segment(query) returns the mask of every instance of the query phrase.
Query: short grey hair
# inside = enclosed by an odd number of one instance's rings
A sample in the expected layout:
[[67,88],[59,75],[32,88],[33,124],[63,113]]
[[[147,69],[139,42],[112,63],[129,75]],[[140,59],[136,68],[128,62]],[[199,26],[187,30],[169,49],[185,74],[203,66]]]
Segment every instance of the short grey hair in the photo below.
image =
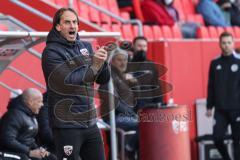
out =
[[109,62],[111,62],[113,58],[117,55],[124,55],[126,59],[128,59],[128,55],[127,51],[124,50],[118,47],[117,48],[110,52],[109,54],[110,54],[109,58]]

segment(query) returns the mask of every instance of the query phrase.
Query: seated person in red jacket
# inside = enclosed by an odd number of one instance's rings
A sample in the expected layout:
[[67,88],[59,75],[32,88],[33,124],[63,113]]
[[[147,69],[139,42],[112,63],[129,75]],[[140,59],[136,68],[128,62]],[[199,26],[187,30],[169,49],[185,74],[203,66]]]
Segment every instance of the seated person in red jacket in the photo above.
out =
[[181,28],[182,33],[185,38],[195,38],[196,36],[196,29],[200,26],[198,23],[192,22],[185,22],[179,19],[179,15],[177,9],[173,6],[174,0],[144,0],[141,5],[142,10],[145,21],[149,23],[153,23],[155,24],[172,26],[177,25]]
[[5,155],[10,155],[14,157],[21,157],[21,160],[26,160],[30,159],[35,160],[45,159],[52,160],[57,159],[45,149],[38,146],[35,142],[35,137],[38,131],[38,124],[35,115],[39,113],[40,108],[42,107],[43,103],[42,104],[43,98],[41,92],[33,88],[31,88],[24,91],[22,95],[10,100],[8,107],[8,111],[4,114],[1,120],[0,129],[0,150],[8,154],[2,155],[3,158],[4,156],[4,160],[10,160],[11,158]]

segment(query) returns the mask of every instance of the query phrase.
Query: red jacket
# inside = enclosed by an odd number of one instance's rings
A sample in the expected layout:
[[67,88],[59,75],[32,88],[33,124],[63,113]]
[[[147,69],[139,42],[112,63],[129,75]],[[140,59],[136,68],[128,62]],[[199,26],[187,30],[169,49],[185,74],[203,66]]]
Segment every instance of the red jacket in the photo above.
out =
[[161,25],[164,25],[173,26],[174,24],[175,23],[173,18],[169,14],[165,8],[163,4],[160,4],[156,2],[153,0],[144,0],[141,5],[142,10],[145,21],[145,22],[154,23]]

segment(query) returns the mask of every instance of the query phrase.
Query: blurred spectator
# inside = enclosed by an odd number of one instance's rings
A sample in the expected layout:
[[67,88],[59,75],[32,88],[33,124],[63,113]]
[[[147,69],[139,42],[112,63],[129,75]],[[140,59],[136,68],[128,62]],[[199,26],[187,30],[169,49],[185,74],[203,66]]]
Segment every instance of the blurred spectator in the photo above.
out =
[[123,8],[126,7],[134,5],[131,3],[133,3],[132,0],[117,0],[117,1],[119,8]]
[[165,25],[172,26],[176,23],[175,22],[179,20],[179,16],[177,10],[172,6],[172,2],[170,3],[167,2],[167,3],[160,1],[160,3],[157,3],[157,1],[153,0],[142,1],[141,6],[142,10],[145,21],[149,23],[155,23],[161,25]]
[[217,3],[221,9],[223,14],[224,14],[225,19],[228,25],[230,26],[231,24],[231,16],[230,12],[231,6],[231,2],[228,0],[218,0]]
[[[159,81],[159,71],[156,65],[152,62],[147,59],[148,42],[146,38],[144,37],[136,37],[133,41],[133,47],[134,51],[133,56],[131,62],[135,62],[130,67],[131,63],[128,65],[128,72],[134,72],[133,75],[135,78],[139,77],[138,82],[140,89],[141,90],[148,91],[146,97],[142,97],[137,99],[137,103],[136,108],[137,110],[142,107],[154,106],[158,106],[162,104],[163,102],[161,92],[161,87]],[[148,90],[152,90],[152,92],[151,92]],[[156,89],[156,92],[153,91]],[[157,96],[156,94],[157,91]]]
[[196,30],[200,25],[200,24],[193,22],[183,22],[185,21],[179,19],[179,15],[177,9],[173,6],[174,0],[148,0],[142,2],[141,6],[143,13],[144,19],[145,17],[146,22],[155,23],[159,24],[160,25],[165,25],[172,26],[176,24],[180,27],[183,34],[184,38],[195,38],[196,36]]
[[219,6],[220,6],[225,16],[225,19],[229,22],[227,23],[231,23],[232,26],[240,26],[240,11],[238,7],[233,3],[232,4],[230,0],[220,0],[217,2]]
[[240,9],[236,4],[232,3],[231,6],[230,12],[231,18],[231,25],[234,26],[240,26]]
[[230,0],[231,2],[232,3],[236,5],[236,8],[237,6],[240,10],[240,0]]
[[208,25],[219,26],[230,26],[230,25],[225,18],[223,12],[222,12],[220,7],[212,0],[200,0],[197,6],[197,11],[202,15],[204,19],[206,24]]
[[[43,100],[41,92],[35,89],[31,88],[24,91],[23,94],[15,98],[10,101],[8,106],[8,110],[3,116],[1,120],[0,129],[0,146],[3,151],[11,154],[16,156],[20,156],[22,160],[28,160],[30,157],[32,160],[43,159],[56,159],[52,154],[43,148],[39,147],[35,142],[35,137],[38,131],[38,124],[35,115],[38,114],[40,109],[42,105],[42,100]],[[7,160],[12,158],[3,158]]]
[[54,143],[53,139],[52,130],[50,127],[49,118],[48,109],[47,100],[48,98],[47,93],[46,91],[43,95],[43,107],[41,107],[40,111],[37,117],[38,125],[39,125],[39,129],[38,136],[40,145],[45,147],[48,148],[49,151],[54,152]]
[[[115,102],[116,108],[115,112],[116,116],[116,124],[117,128],[121,128],[125,131],[133,131],[133,130],[137,132],[138,125],[138,121],[137,116],[133,109],[134,105],[134,96],[130,89],[132,85],[136,84],[136,80],[129,74],[125,73],[127,66],[128,59],[128,55],[126,51],[122,50],[123,49],[116,48],[116,49],[112,51],[111,56],[109,57],[111,65],[111,75],[113,80],[114,88]],[[103,101],[102,100],[101,107],[102,113],[109,113],[109,109],[112,108],[109,104],[109,98],[108,94],[101,92],[99,92],[100,97]],[[138,134],[135,134],[135,135],[131,137],[129,141],[127,143],[128,148],[132,153],[133,154],[129,156],[134,156],[134,153],[137,149]],[[109,85],[105,84],[104,85],[100,85],[99,90],[104,91],[108,91],[108,86]],[[109,120],[109,115],[103,115],[103,118],[105,122],[110,123]]]

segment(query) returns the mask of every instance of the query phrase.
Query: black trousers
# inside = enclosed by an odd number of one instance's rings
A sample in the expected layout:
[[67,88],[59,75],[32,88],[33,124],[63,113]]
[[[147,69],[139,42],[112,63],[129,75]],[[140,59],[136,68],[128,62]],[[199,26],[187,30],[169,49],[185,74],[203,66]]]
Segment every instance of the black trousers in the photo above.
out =
[[219,151],[224,159],[225,160],[230,160],[230,157],[225,144],[224,146],[224,142],[223,140],[227,130],[229,124],[231,125],[232,135],[234,151],[234,160],[240,160],[240,111],[232,110],[215,110],[214,118],[215,120],[215,124],[213,128],[213,130],[214,142],[216,147]]
[[56,150],[56,154],[58,159],[61,160],[79,160],[79,157],[81,157],[81,160],[105,160],[104,149],[103,143],[100,131],[97,126],[97,125],[92,126],[92,127],[84,129],[55,129],[53,130],[53,134]]

